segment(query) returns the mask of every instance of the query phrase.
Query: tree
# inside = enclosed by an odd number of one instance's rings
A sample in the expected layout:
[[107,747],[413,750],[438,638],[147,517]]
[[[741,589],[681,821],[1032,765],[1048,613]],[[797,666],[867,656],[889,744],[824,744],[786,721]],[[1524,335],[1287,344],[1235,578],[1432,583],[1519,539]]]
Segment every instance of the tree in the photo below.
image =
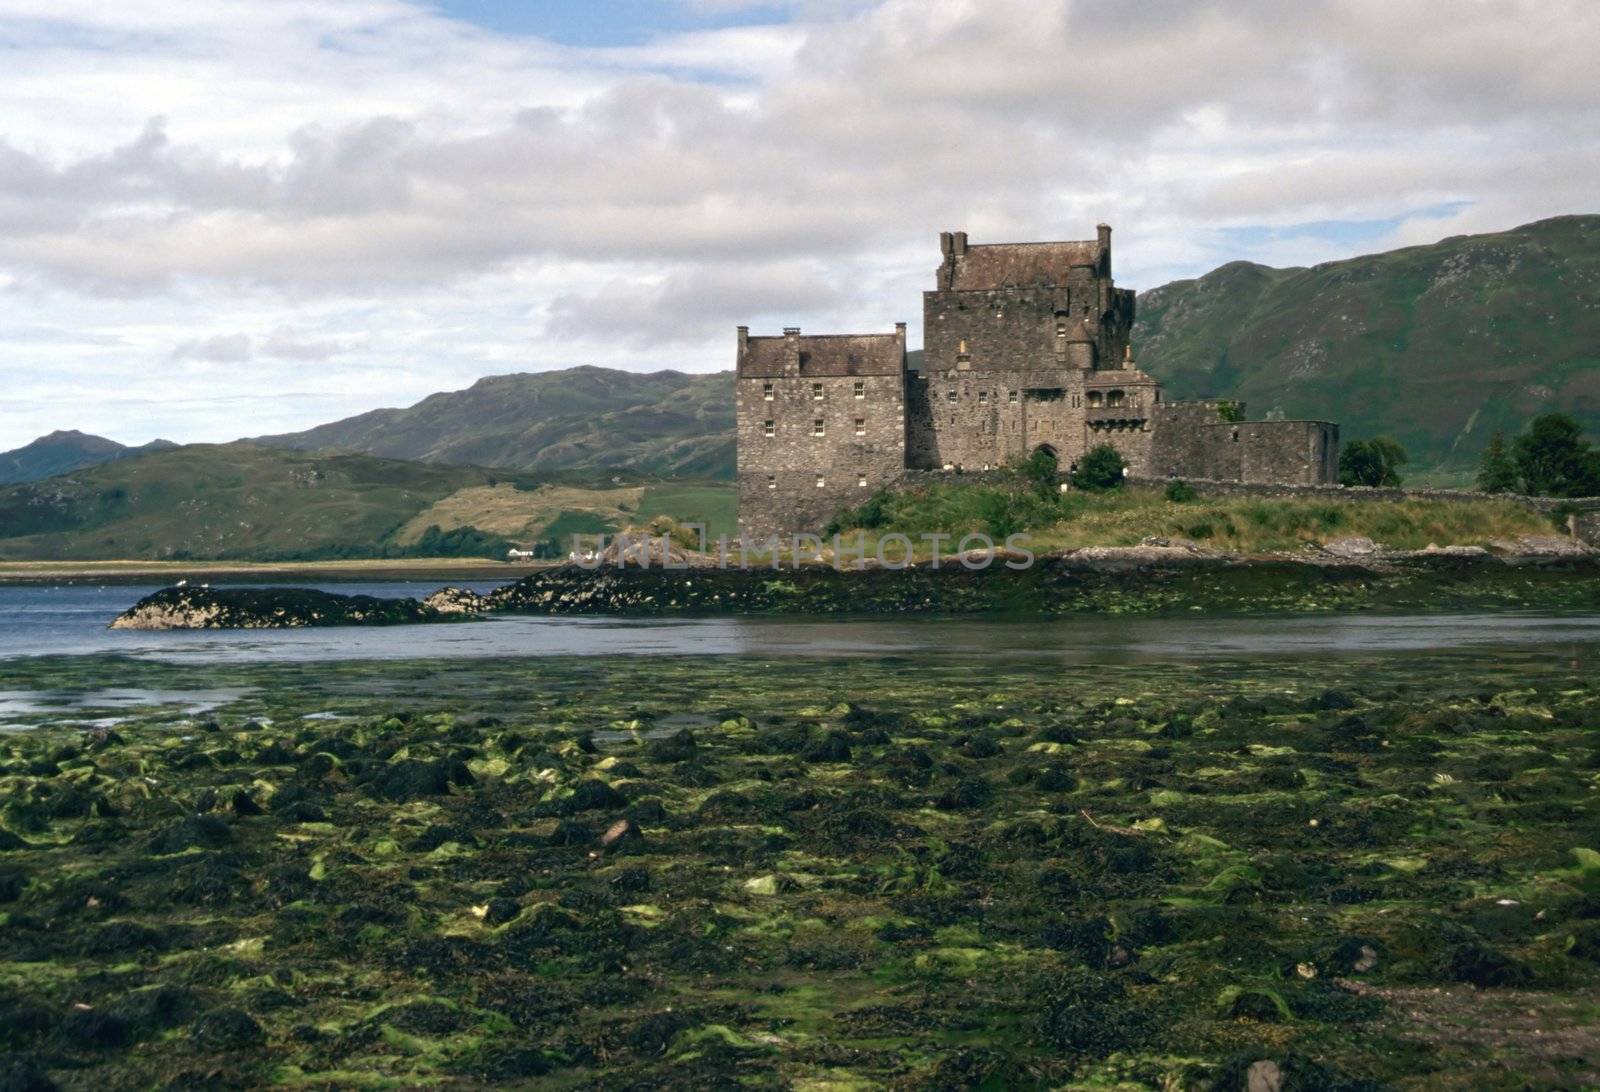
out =
[[1582,436],[1581,426],[1573,417],[1560,413],[1548,413],[1534,419],[1513,443],[1515,465],[1524,492],[1533,495],[1568,497],[1600,495],[1600,455]]
[[1507,450],[1503,433],[1497,430],[1491,437],[1488,445],[1482,455],[1476,481],[1479,490],[1488,493],[1505,493],[1517,491],[1519,480],[1517,468]]
[[1381,436],[1368,440],[1354,440],[1344,446],[1339,459],[1339,483],[1347,486],[1398,487],[1403,483],[1396,467],[1408,463],[1409,457],[1403,446],[1391,438]]
[[1019,472],[1043,495],[1054,494],[1057,490],[1059,479],[1059,466],[1057,456],[1048,448],[1041,446],[1017,464]]
[[1092,491],[1103,491],[1121,487],[1124,481],[1126,464],[1121,454],[1111,444],[1101,444],[1091,450],[1081,458],[1071,475],[1071,483],[1075,488]]

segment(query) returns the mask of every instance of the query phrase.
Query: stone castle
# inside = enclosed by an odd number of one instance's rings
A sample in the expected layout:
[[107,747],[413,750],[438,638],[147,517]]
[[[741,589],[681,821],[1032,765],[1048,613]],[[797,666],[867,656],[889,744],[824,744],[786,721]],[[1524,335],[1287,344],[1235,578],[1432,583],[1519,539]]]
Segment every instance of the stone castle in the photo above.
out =
[[1321,484],[1336,481],[1338,425],[1320,421],[1244,421],[1241,401],[1164,401],[1161,383],[1136,365],[1130,340],[1136,293],[1113,285],[1110,227],[1101,224],[1094,240],[973,245],[965,232],[943,232],[935,288],[924,293],[924,343],[921,368],[908,367],[905,323],[886,334],[804,335],[796,328],[761,338],[739,327],[735,380],[740,534],[754,537],[820,530],[839,509],[854,505],[913,471],[967,472],[994,469],[1043,449],[1065,470],[1101,443],[1117,448],[1134,477],[1207,479],[1276,484]]

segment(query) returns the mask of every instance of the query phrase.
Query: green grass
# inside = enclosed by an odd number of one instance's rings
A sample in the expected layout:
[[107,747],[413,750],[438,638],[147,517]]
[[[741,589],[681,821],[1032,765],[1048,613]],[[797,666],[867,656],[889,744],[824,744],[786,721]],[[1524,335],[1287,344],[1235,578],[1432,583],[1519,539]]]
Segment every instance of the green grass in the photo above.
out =
[[637,513],[643,522],[660,515],[669,516],[681,524],[705,524],[708,540],[714,540],[720,536],[734,537],[737,533],[737,490],[732,484],[712,483],[666,483],[647,487]]
[[998,540],[1013,532],[1026,532],[1035,551],[1101,546],[1132,546],[1151,536],[1192,539],[1207,547],[1242,553],[1292,550],[1346,536],[1365,536],[1395,549],[1419,549],[1431,545],[1486,545],[1496,540],[1553,532],[1550,523],[1540,515],[1508,501],[1465,502],[1445,501],[1372,502],[1234,498],[1174,503],[1157,489],[1133,488],[1101,493],[1042,495],[1024,485],[931,483],[881,495],[881,522],[844,516],[841,530],[868,529],[875,535],[900,532],[918,542],[923,534],[962,535],[980,531]]

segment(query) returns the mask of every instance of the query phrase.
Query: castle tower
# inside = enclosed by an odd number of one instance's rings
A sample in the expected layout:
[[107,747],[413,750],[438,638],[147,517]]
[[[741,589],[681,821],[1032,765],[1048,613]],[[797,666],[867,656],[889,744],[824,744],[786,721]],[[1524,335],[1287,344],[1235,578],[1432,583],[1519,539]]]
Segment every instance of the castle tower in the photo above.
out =
[[1102,223],[1091,240],[1003,244],[972,244],[964,231],[947,231],[940,234],[941,261],[933,290],[924,294],[924,361],[922,370],[908,386],[908,457],[913,467],[978,469],[997,466],[1044,446],[1066,464],[1082,455],[1088,435],[1084,413],[1086,384],[1104,369],[1118,369],[1127,355],[1134,310],[1134,292],[1114,287],[1111,264],[1111,227]]

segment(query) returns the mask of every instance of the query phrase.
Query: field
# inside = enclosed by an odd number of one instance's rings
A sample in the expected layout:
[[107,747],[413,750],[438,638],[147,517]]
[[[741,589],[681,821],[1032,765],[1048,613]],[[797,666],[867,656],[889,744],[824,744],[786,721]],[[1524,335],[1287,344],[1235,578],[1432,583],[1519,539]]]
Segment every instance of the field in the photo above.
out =
[[1043,493],[1022,481],[992,484],[934,481],[880,494],[865,507],[839,516],[836,529],[846,532],[866,528],[875,536],[901,532],[919,543],[921,535],[934,532],[958,536],[981,531],[999,542],[1016,531],[1028,534],[1032,551],[1041,552],[1096,546],[1133,546],[1150,537],[1189,540],[1200,546],[1234,553],[1291,552],[1352,536],[1366,537],[1392,549],[1423,549],[1429,546],[1488,546],[1530,535],[1552,535],[1558,530],[1548,518],[1511,502],[1455,501],[1349,502],[1290,499],[1224,498],[1171,502],[1160,488],[1133,487],[1106,492]]
[[21,716],[34,729],[0,736],[0,1026],[10,1083],[46,1076],[67,1088],[191,1085],[554,1087],[1245,1088],[1251,1068],[1291,1089],[1580,1087],[1600,1081],[1600,820],[1594,808],[1600,741],[1593,648],[1498,654],[1051,665],[1015,660],[631,658],[190,667],[110,659],[29,659],[0,665],[0,691],[130,687],[229,690],[208,713],[155,702],[117,725],[84,731],[51,712]]

